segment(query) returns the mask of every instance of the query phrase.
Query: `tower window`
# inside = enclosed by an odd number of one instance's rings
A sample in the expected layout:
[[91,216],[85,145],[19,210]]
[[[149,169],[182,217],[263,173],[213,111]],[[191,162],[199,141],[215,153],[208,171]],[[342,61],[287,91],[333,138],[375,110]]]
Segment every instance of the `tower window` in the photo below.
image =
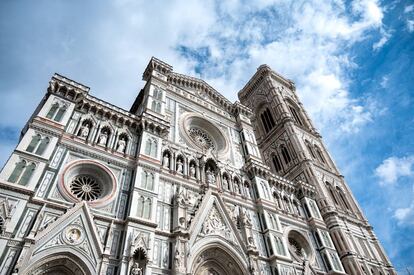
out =
[[260,115],[266,134],[267,133],[272,129],[274,128],[275,124],[274,120],[269,109],[267,107],[264,112]]
[[291,157],[286,146],[282,145],[281,148],[281,152],[284,160],[286,164],[289,164],[291,161]]
[[294,118],[294,119],[296,122],[297,123],[302,126],[303,126],[303,124],[296,110],[296,109],[291,106],[289,106],[289,108]]
[[276,171],[276,172],[280,172],[282,170],[282,166],[278,156],[275,154],[272,155],[272,160],[274,167]]
[[27,185],[36,167],[37,166],[33,163],[27,164],[26,160],[22,160],[18,163],[16,163],[16,165],[13,171],[9,177],[8,180],[10,182],[15,183],[17,182],[22,185]]

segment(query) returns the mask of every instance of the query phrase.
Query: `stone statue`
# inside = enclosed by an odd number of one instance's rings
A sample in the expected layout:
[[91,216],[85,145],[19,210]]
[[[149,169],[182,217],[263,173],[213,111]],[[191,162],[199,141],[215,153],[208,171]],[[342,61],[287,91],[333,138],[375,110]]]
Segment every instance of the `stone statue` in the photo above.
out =
[[228,177],[223,177],[223,185],[225,189],[229,190],[229,184],[227,178]]
[[126,142],[124,137],[121,137],[118,142],[117,151],[117,152],[124,153],[126,145]]
[[98,145],[99,143],[99,145],[106,146],[107,140],[108,139],[108,135],[107,131],[102,131],[99,137]]
[[195,178],[196,174],[196,170],[194,164],[191,164],[190,167],[190,177]]
[[235,191],[234,189],[234,191],[239,194],[240,194],[240,187],[238,181],[235,181],[234,186]]
[[90,129],[89,128],[89,124],[85,123],[87,124],[82,125],[80,131],[80,137],[86,139],[88,137]]
[[134,263],[134,265],[132,266],[130,274],[133,275],[143,275],[143,271],[141,267],[139,267],[138,263]]
[[167,154],[165,154],[163,158],[163,166],[167,168],[169,168],[169,155]]
[[208,185],[209,184],[214,184],[216,179],[215,180],[215,176],[214,174],[211,170],[210,167],[208,167],[206,173],[206,177]]
[[181,174],[183,173],[183,163],[180,158],[179,160],[178,158],[177,163],[177,172]]

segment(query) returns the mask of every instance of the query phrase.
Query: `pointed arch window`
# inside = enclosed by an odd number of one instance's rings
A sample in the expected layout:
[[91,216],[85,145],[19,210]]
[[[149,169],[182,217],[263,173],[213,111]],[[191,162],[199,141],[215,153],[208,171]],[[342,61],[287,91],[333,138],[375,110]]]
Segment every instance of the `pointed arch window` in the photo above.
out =
[[326,183],[328,189],[332,198],[333,199],[335,204],[338,205],[339,205],[339,203],[336,196],[335,192],[331,185],[328,183]]
[[153,138],[148,138],[146,142],[145,150],[145,154],[151,156],[155,158],[157,154],[158,145],[156,140]]
[[156,112],[160,113],[161,111],[161,103],[156,101],[152,101],[151,109],[155,112]]
[[146,219],[150,219],[152,203],[152,200],[149,198],[147,198],[144,203],[143,215],[142,217]]
[[22,185],[27,185],[36,167],[37,166],[33,163],[27,164],[28,163],[24,160],[19,161],[21,162],[16,163],[15,167],[8,179],[9,182],[15,183],[17,182]]
[[146,171],[142,171],[141,186],[141,187],[149,190],[153,190],[154,184],[154,174]]
[[66,106],[60,106],[59,103],[55,102],[51,107],[48,112],[46,116],[47,118],[60,122],[63,116],[66,111]]
[[326,163],[324,156],[322,152],[318,146],[315,146],[316,151],[319,159],[322,163]]
[[309,152],[313,159],[316,159],[316,157],[313,149],[309,141],[306,140],[306,142],[305,140],[306,146]]
[[289,164],[291,161],[292,160],[288,150],[285,145],[281,145],[280,150],[282,154],[284,160],[286,164]]
[[137,216],[139,217],[143,217],[144,207],[145,202],[145,198],[142,196],[138,199]]
[[36,151],[35,154],[42,155],[44,152],[46,148],[50,141],[49,137],[44,137],[41,141],[39,146]]
[[36,135],[32,137],[31,141],[28,146],[26,150],[28,152],[33,152],[38,145],[41,139],[41,135],[40,134],[36,134]]
[[269,109],[267,108],[261,113],[260,117],[266,133],[267,133],[274,128],[275,124],[273,117]]
[[337,192],[339,195],[339,197],[343,205],[346,209],[350,210],[349,204],[345,194],[344,193],[338,186],[336,188]]
[[273,154],[272,156],[272,160],[275,171],[278,173],[282,170],[282,165],[279,158],[276,154]]
[[296,123],[297,123],[302,126],[303,126],[303,124],[302,120],[301,120],[299,115],[294,107],[290,106],[289,105],[290,112],[291,112],[294,119]]
[[283,242],[281,238],[277,236],[274,237],[276,244],[276,248],[277,254],[282,255],[286,255],[286,252],[284,247]]

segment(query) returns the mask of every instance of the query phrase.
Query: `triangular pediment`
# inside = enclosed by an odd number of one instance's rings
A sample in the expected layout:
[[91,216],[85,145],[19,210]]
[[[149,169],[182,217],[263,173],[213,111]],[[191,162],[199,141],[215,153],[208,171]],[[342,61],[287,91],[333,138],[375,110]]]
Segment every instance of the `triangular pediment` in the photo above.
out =
[[198,241],[204,238],[212,236],[215,238],[220,238],[234,247],[242,253],[246,251],[246,247],[236,226],[233,222],[229,213],[224,203],[221,198],[214,194],[213,195],[210,189],[204,197],[200,207],[201,211],[198,212],[189,230],[190,235],[191,237],[189,243],[190,247]]
[[49,224],[47,228],[39,233],[37,235],[32,242],[33,244],[27,254],[26,262],[30,265],[31,260],[41,256],[40,255],[58,253],[65,253],[65,251],[74,251],[78,255],[82,255],[83,260],[88,262],[86,265],[96,267],[98,264],[98,260],[101,256],[103,252],[102,245],[100,241],[99,236],[88,206],[85,202],[81,202],[61,216],[55,221]]

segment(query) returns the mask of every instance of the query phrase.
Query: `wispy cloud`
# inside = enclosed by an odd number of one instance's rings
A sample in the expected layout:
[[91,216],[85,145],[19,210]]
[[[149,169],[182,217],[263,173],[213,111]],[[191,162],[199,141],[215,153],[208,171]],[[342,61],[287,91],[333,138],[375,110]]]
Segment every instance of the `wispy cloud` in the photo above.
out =
[[396,183],[402,177],[406,177],[413,176],[413,172],[412,168],[414,161],[414,156],[410,156],[408,157],[404,157],[400,158],[396,157],[390,157],[384,160],[375,170],[375,174],[380,180],[380,185],[391,185]]

